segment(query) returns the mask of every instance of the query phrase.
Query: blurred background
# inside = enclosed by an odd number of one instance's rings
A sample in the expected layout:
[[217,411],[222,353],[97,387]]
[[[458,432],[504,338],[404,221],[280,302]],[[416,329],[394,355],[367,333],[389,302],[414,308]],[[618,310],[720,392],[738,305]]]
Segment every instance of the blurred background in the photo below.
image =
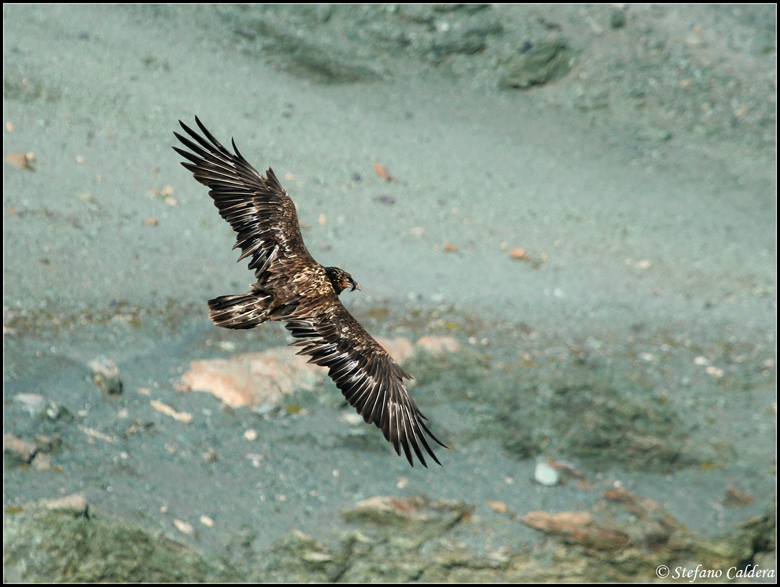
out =
[[[776,8],[769,5],[711,6],[393,5],[184,6],[4,5],[4,388],[6,569],[8,580],[562,580],[648,580],[658,567],[773,568],[776,467]],[[364,288],[341,299],[371,333],[415,349],[403,367],[417,378],[412,392],[435,433],[452,448],[438,452],[443,468],[411,470],[374,429],[352,420],[337,389],[326,380],[263,403],[231,408],[213,395],[187,392],[180,379],[193,362],[283,347],[289,340],[278,323],[243,333],[215,329],[208,320],[207,299],[247,291],[253,276],[231,248],[236,237],[172,150],[179,119],[191,125],[195,115],[226,146],[230,139],[259,171],[272,167],[296,203],[305,241],[315,260],[346,269]],[[103,551],[103,564],[69,566],[69,551],[36,547],[60,525],[87,554],[96,543],[116,555],[134,547],[132,572]],[[417,341],[438,336],[442,354]],[[82,496],[62,507],[52,498]],[[144,574],[163,566],[173,574]]]

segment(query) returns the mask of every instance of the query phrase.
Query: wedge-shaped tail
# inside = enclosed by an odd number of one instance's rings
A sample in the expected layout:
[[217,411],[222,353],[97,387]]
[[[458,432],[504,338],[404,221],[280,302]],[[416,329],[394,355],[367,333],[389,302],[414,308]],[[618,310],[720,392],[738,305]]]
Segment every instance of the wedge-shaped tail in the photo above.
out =
[[233,329],[251,329],[269,320],[268,311],[269,304],[272,299],[271,294],[264,294],[252,292],[247,294],[222,296],[208,301],[211,320],[218,326]]

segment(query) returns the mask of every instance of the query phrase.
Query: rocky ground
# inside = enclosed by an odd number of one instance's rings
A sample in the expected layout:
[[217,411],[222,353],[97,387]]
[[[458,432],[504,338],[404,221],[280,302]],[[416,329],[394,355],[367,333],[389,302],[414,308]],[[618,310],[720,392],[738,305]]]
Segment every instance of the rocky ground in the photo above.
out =
[[[718,579],[774,579],[776,452],[776,22],[775,6],[126,6],[4,6],[4,556],[6,580],[425,581],[662,580],[701,565]],[[285,392],[236,404],[196,390],[191,373],[216,359],[234,371],[249,352],[284,362],[285,332],[276,324],[243,333],[216,329],[207,321],[206,299],[245,290],[251,276],[229,250],[234,238],[201,188],[177,163],[171,132],[196,113],[225,143],[231,135],[252,164],[273,167],[296,201],[306,243],[317,260],[346,268],[364,287],[343,301],[372,334],[394,339],[416,381],[411,393],[450,449],[437,452],[444,466],[414,470],[346,407],[335,386],[316,374],[275,386]],[[450,340],[435,353],[425,343]]]

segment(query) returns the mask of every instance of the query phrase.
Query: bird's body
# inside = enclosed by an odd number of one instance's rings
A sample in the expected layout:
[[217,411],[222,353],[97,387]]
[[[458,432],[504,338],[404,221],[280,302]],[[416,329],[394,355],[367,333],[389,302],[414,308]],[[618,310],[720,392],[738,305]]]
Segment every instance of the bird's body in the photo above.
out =
[[182,165],[193,173],[196,180],[210,188],[209,193],[223,218],[229,222],[238,235],[235,247],[243,250],[239,260],[250,256],[249,268],[254,270],[257,281],[246,294],[222,296],[209,301],[210,316],[215,325],[235,329],[249,329],[270,320],[283,321],[296,341],[291,344],[300,348],[299,354],[311,356],[308,361],[328,368],[328,373],[349,402],[368,422],[377,425],[399,455],[401,448],[413,467],[412,450],[423,465],[427,466],[420,445],[440,465],[425,436],[444,446],[426,427],[423,416],[408,393],[404,380],[411,378],[362,327],[341,303],[338,296],[345,289],[361,288],[347,272],[335,267],[323,267],[312,258],[303,241],[294,204],[270,168],[263,177],[241,155],[233,142],[234,155],[221,145],[195,117],[203,137],[180,121],[182,128],[195,142],[177,133],[175,135],[189,151],[174,147],[175,151],[187,159]]

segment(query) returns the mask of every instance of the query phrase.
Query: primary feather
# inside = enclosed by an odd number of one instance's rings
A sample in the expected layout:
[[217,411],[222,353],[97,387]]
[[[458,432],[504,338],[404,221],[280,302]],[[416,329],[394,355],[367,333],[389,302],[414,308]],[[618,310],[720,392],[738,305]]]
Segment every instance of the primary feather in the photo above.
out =
[[216,325],[234,329],[252,328],[270,320],[284,321],[288,330],[296,340],[291,345],[299,348],[298,354],[310,356],[309,362],[326,367],[329,375],[348,401],[367,422],[377,426],[399,455],[403,452],[410,464],[414,466],[413,454],[426,467],[425,453],[441,465],[425,436],[445,447],[425,425],[425,418],[411,398],[403,379],[412,379],[365,330],[341,303],[338,296],[344,289],[360,287],[348,273],[336,267],[323,267],[312,258],[303,241],[294,204],[270,167],[262,176],[246,161],[232,142],[232,153],[216,140],[196,116],[201,135],[180,121],[188,137],[175,133],[176,138],[189,150],[173,147],[186,161],[181,163],[201,183],[209,188],[209,193],[221,215],[237,233],[235,248],[242,249],[239,259],[250,258],[249,268],[255,271],[256,282],[246,294],[222,296],[209,301],[210,317]]

